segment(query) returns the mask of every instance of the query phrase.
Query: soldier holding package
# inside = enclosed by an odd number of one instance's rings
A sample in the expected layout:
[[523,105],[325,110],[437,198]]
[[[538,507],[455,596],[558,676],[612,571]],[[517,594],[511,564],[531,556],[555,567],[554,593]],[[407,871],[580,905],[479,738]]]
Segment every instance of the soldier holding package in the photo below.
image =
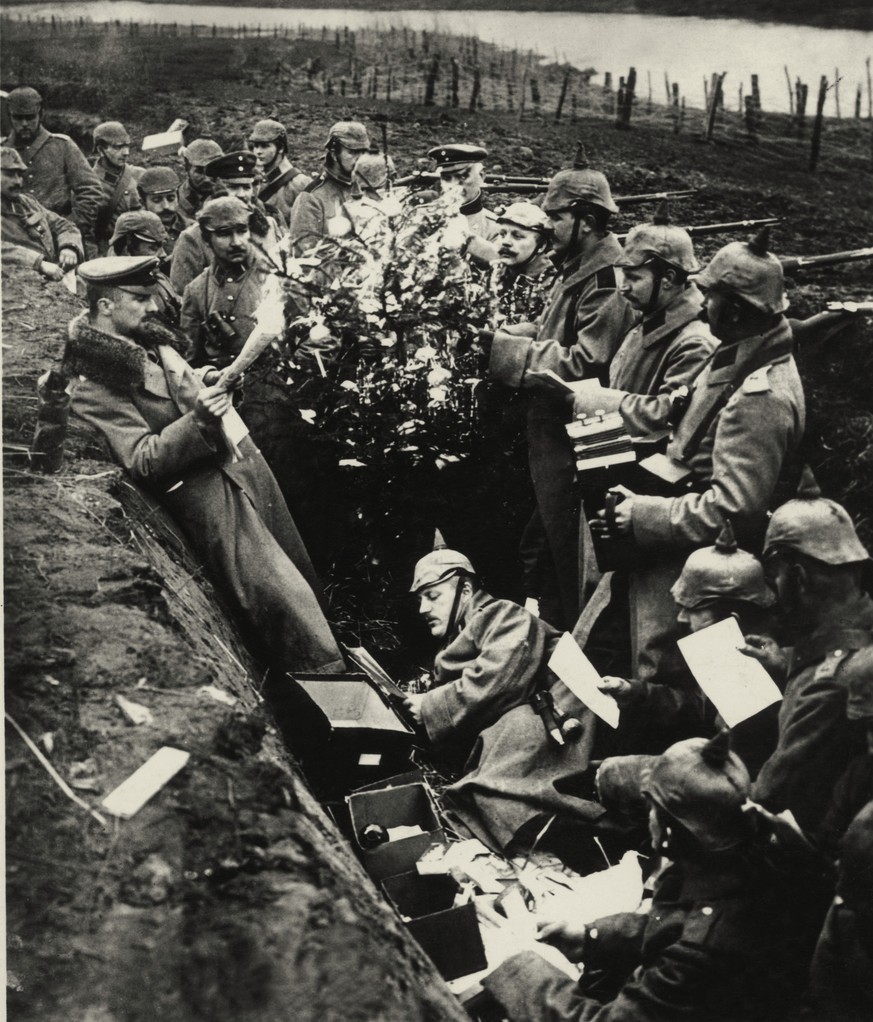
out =
[[69,220],[45,208],[34,197],[23,192],[23,184],[27,168],[17,151],[4,145],[0,150],[0,217],[2,221],[2,259],[4,265],[29,267],[54,281],[60,280],[65,272],[73,268],[84,258],[82,238],[78,228]]

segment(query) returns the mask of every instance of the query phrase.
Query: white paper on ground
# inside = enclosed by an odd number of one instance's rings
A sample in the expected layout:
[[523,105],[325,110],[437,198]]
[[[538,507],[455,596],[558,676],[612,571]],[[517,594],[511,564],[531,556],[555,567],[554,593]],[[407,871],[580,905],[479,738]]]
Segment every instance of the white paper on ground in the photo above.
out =
[[413,825],[400,825],[395,827],[387,828],[388,842],[396,841],[420,835],[426,833],[418,823]]
[[740,648],[745,641],[736,619],[731,617],[678,640],[678,646],[689,668],[703,691],[713,704],[730,729],[781,699],[780,691],[760,662],[741,653]]
[[189,752],[166,746],[160,749],[103,800],[102,805],[110,814],[125,819],[131,818],[177,773],[186,765],[190,757]]
[[570,633],[563,633],[549,661],[549,667],[581,702],[611,727],[618,728],[620,713],[618,705],[612,697],[601,691],[598,685],[601,677]]

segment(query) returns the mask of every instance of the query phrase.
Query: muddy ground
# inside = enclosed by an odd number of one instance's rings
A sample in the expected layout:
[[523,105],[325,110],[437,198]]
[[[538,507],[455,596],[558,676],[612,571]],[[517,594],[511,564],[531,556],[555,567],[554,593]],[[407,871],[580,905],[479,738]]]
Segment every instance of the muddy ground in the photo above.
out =
[[[48,478],[29,473],[24,453],[35,422],[35,379],[61,355],[66,322],[79,308],[69,293],[26,272],[3,275],[3,393],[7,711],[88,803],[95,803],[162,744],[179,745],[193,754],[188,767],[134,820],[102,826],[64,796],[14,730],[6,726],[9,1016],[21,1020],[115,1022],[154,1019],[436,1020],[459,1017],[446,991],[391,917],[296,774],[258,695],[261,679],[210,585],[173,534],[145,509],[84,427],[72,427],[63,471]],[[32,78],[48,89],[52,125],[84,140],[85,128],[109,116],[123,116],[136,136],[162,129],[177,115],[233,148],[256,117],[277,116],[292,128],[296,159],[314,171],[327,124],[352,113],[374,126],[388,117],[391,148],[402,172],[433,143],[460,139],[484,143],[505,172],[546,175],[567,162],[580,136],[619,192],[695,187],[698,196],[676,212],[687,223],[701,223],[773,215],[785,218],[774,239],[781,254],[803,254],[859,247],[873,241],[871,126],[865,122],[828,123],[827,160],[814,175],[804,170],[808,142],[796,140],[786,119],[768,119],[768,140],[753,145],[735,131],[710,145],[654,124],[619,133],[603,118],[558,124],[536,117],[406,106],[278,90],[273,42],[184,41],[184,60],[164,55],[162,84],[146,106],[130,99],[136,89],[106,80],[91,92],[77,88],[88,75],[74,53],[57,51],[55,64],[35,63]],[[873,334],[867,319],[828,348],[799,353],[810,406],[806,451],[828,494],[845,500],[872,541],[873,423],[869,391]],[[873,298],[869,262],[809,274],[790,291],[795,315],[817,312],[828,298]],[[391,663],[410,668],[423,645],[405,618]],[[131,727],[113,700],[118,693],[151,709],[154,723]],[[337,584],[335,614],[350,620],[360,593]],[[276,41],[290,67],[301,65],[313,52]],[[505,562],[503,590],[513,592],[513,551],[490,551]],[[236,699],[234,708],[201,691],[209,685]],[[698,246],[705,257],[725,239],[712,238]],[[468,508],[471,519],[493,512],[482,504]],[[28,54],[17,49],[16,64],[27,68]]]

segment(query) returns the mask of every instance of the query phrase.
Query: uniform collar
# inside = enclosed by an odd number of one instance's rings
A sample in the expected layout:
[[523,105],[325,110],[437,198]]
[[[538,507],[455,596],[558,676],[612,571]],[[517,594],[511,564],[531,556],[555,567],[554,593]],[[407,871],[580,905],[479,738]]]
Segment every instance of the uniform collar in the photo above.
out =
[[644,348],[650,348],[667,336],[671,335],[696,319],[703,306],[703,298],[698,288],[692,284],[679,293],[671,304],[644,318],[639,324],[642,330]]
[[219,286],[224,286],[227,282],[239,283],[246,277],[253,267],[255,262],[253,253],[250,251],[245,262],[241,264],[238,270],[235,266],[231,268],[227,266],[221,265],[216,262],[212,264],[212,272]]
[[15,134],[13,130],[10,137],[12,145],[21,152],[25,153],[31,156],[37,152],[47,142],[51,135],[41,123],[37,133],[33,142],[28,145],[20,145],[15,139]]
[[[787,341],[791,341],[791,330],[786,318],[782,315],[774,328],[764,333],[729,345],[721,345],[716,349],[711,361],[707,384],[716,385],[731,381],[734,377],[737,366],[741,365],[758,352],[764,357],[768,351],[776,348]],[[792,353],[777,354],[772,360],[773,364],[788,361]]]
[[822,659],[826,654],[837,650],[850,651],[859,649],[873,642],[873,600],[868,594],[862,594],[847,608],[840,608],[839,614],[828,614],[810,635],[800,640],[794,648],[791,675]]
[[558,264],[563,283],[567,285],[588,278],[603,269],[614,266],[624,250],[613,233],[608,233],[602,238],[598,239],[594,247],[587,254],[579,253],[571,256]]
[[462,215],[469,216],[481,212],[484,208],[483,200],[481,190],[478,195],[468,202],[461,205],[459,211]]

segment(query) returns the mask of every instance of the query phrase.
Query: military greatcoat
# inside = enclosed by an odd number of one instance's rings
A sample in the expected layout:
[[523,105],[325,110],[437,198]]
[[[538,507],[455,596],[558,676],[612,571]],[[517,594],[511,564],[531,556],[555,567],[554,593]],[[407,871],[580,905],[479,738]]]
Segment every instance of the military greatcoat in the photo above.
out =
[[[823,911],[821,895],[812,881],[806,884],[802,899],[797,891],[812,874],[807,863],[793,871],[772,868],[761,855],[725,852],[708,863],[672,864],[657,878],[648,915],[622,913],[595,921],[587,929],[584,951],[585,975],[578,984],[532,950],[512,956],[482,981],[505,1009],[510,1022],[677,1022],[770,1022],[782,1016],[779,1009],[799,996]],[[586,994],[599,979],[602,992],[611,987],[606,1003]]]
[[278,213],[285,226],[290,222],[291,211],[297,198],[312,182],[312,178],[291,164],[287,157],[283,157],[265,176],[258,186],[260,200],[267,206],[272,206]]
[[[491,378],[516,388],[530,389],[527,424],[529,464],[537,500],[537,510],[551,558],[551,585],[556,594],[541,593],[541,611],[558,626],[572,627],[579,613],[579,504],[573,448],[565,427],[573,415],[569,402],[543,374],[548,369],[567,381],[595,377],[606,383],[609,363],[633,322],[633,310],[617,291],[614,264],[623,251],[614,235],[607,234],[586,257],[572,258],[563,266],[532,336],[496,336],[491,350],[488,370]],[[546,611],[546,605],[556,606],[556,611]]]
[[2,221],[2,259],[4,264],[30,267],[37,270],[43,261],[57,262],[60,249],[65,247],[73,250],[81,261],[84,255],[81,233],[71,221],[45,208],[31,196],[22,193],[17,199],[0,198],[0,217]]
[[24,189],[35,197],[46,208],[61,215],[70,217],[85,237],[92,237],[98,211],[103,201],[103,192],[100,182],[79,148],[67,135],[50,133],[41,125],[32,144],[24,146],[16,140],[14,131],[10,134],[7,144],[16,148],[28,168],[24,177]]
[[753,790],[753,798],[774,812],[790,809],[802,829],[810,833],[817,831],[824,819],[837,782],[853,757],[865,751],[863,721],[849,721],[846,714],[849,686],[873,682],[873,600],[864,594],[852,605],[826,620],[810,635],[803,638],[794,648],[783,699],[779,711],[779,735],[777,747],[761,769]]
[[328,233],[327,221],[338,216],[348,216],[345,210],[345,204],[352,196],[351,185],[342,182],[325,171],[308,186],[296,199],[290,213],[288,238],[292,254],[299,255],[313,246]]
[[72,410],[99,430],[108,442],[113,456],[135,481],[150,490],[173,516],[253,636],[285,670],[343,671],[343,659],[319,601],[320,588],[306,551],[269,468],[248,436],[238,445],[242,457],[235,462],[219,431],[199,426],[193,414],[194,400],[202,383],[181,356],[169,346],[158,346],[147,359],[142,348],[129,340],[93,330],[84,315],[72,321],[65,363],[73,377]]

